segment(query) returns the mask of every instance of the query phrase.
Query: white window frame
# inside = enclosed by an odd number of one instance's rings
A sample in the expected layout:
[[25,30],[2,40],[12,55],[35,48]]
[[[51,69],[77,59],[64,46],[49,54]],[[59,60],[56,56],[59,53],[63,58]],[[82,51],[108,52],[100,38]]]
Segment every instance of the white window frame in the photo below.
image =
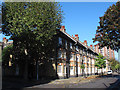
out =
[[58,52],[58,58],[62,58],[62,51],[60,49]]
[[67,40],[65,40],[65,47],[67,50]]
[[72,47],[72,43],[70,43],[70,49],[74,48]]

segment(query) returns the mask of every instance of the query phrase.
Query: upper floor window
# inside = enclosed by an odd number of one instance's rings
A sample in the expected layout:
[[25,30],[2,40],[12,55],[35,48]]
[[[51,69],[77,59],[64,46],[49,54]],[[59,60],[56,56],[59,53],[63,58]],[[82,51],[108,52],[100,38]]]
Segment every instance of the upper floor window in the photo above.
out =
[[74,54],[71,54],[70,60],[74,60]]
[[109,55],[109,48],[108,50],[108,57]]
[[72,49],[72,43],[70,43],[70,49]]
[[112,53],[112,59],[113,57],[113,51]]
[[79,51],[78,46],[76,46],[76,50]]
[[62,39],[63,38],[59,37],[59,45],[62,45]]
[[60,49],[58,52],[58,58],[62,58],[62,51]]
[[67,40],[65,40],[65,47],[67,50]]
[[64,57],[66,60],[66,51],[64,51]]
[[103,51],[101,47],[100,52],[102,55],[103,53]]

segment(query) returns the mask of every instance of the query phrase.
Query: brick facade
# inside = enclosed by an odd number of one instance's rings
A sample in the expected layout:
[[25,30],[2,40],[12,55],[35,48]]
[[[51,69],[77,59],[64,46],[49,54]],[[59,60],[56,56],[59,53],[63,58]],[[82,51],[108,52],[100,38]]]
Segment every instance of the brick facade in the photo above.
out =
[[[60,30],[57,31],[56,39],[57,37],[56,46],[56,56],[53,61],[55,62],[51,65],[53,65],[56,74],[53,74],[52,75],[57,75],[59,78],[68,78],[73,76],[90,75],[95,74],[97,72],[97,68],[95,66],[95,59],[98,54],[98,53],[102,53],[103,56],[109,56],[109,58],[113,58],[115,57],[114,55],[114,51],[109,48],[108,50],[106,47],[102,48],[102,50],[99,49],[99,45],[98,44],[93,46],[93,45],[88,46],[87,44],[87,40],[86,40],[83,42],[82,43],[79,39],[79,37],[77,33],[74,37],[73,34],[71,37],[66,31],[65,26],[62,26]],[[3,47],[7,46],[8,45],[13,43],[12,41],[8,42],[9,41],[5,38],[3,38],[4,45]],[[81,69],[81,65],[84,65],[85,67],[85,69]],[[105,71],[103,72],[105,72],[109,69],[107,68],[103,70]],[[101,73],[101,70],[99,70],[99,73]],[[50,72],[49,74],[46,75],[51,75]],[[108,64],[105,65],[108,67]],[[109,55],[108,53],[109,51]]]

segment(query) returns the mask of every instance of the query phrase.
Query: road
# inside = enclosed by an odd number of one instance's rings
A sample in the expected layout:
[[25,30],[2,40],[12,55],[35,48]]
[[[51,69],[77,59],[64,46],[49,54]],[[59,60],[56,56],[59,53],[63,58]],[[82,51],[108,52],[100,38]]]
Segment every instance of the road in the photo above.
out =
[[[107,89],[108,88],[109,89],[114,88],[118,88],[118,86],[119,88],[118,83],[120,83],[120,75],[116,74],[114,74],[111,76],[112,75],[106,76],[105,76],[94,79],[89,80],[85,82],[81,82],[72,84],[64,84],[66,83],[62,84],[58,84],[56,83],[52,84],[48,84],[33,86],[32,88],[102,88]],[[30,88],[32,87],[28,87]]]
[[112,88],[120,88],[120,75],[116,73],[115,73],[111,76],[110,74],[109,76],[105,75],[103,77],[99,77],[90,79],[81,79],[81,77],[76,78],[62,79],[55,80],[48,82],[47,82],[43,84],[38,83],[36,84],[32,84],[30,81],[29,84],[26,84],[22,82],[16,82],[18,81],[14,82],[8,81],[3,81],[3,88],[8,90],[12,90],[12,88],[16,89],[15,88],[19,89],[17,88],[23,88],[21,89],[20,90],[24,89],[22,90],[25,90],[31,88],[33,89],[40,88],[38,89],[43,88],[98,88],[102,89],[101,88],[110,90],[110,89],[112,90]]

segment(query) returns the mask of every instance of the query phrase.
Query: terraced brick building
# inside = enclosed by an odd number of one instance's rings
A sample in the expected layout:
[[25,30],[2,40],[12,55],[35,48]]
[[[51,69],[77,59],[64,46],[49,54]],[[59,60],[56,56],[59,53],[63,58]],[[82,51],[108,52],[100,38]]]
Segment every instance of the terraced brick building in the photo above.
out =
[[[106,57],[106,56],[110,58],[114,58],[114,51],[109,48],[110,49],[106,49],[106,47],[99,49],[99,48],[98,44],[93,47],[93,45],[88,46],[87,41],[86,39],[84,42],[80,42],[78,34],[70,36],[66,31],[65,26],[62,26],[60,30],[57,31],[56,39],[56,52],[55,57],[52,64],[54,68],[56,74],[52,74],[52,75],[56,75],[60,78],[67,78],[75,76],[89,75],[93,75],[97,72],[97,68],[95,66],[95,59],[99,52],[100,53]],[[12,42],[8,42],[6,38],[3,38],[3,43],[4,41],[3,47],[4,47],[14,42],[10,41]],[[104,72],[105,72],[109,69],[108,62],[106,59],[106,68],[104,68]],[[81,68],[81,66],[83,66],[86,68]],[[102,70],[99,70],[99,72],[100,74]],[[52,73],[48,74],[49,75]]]

